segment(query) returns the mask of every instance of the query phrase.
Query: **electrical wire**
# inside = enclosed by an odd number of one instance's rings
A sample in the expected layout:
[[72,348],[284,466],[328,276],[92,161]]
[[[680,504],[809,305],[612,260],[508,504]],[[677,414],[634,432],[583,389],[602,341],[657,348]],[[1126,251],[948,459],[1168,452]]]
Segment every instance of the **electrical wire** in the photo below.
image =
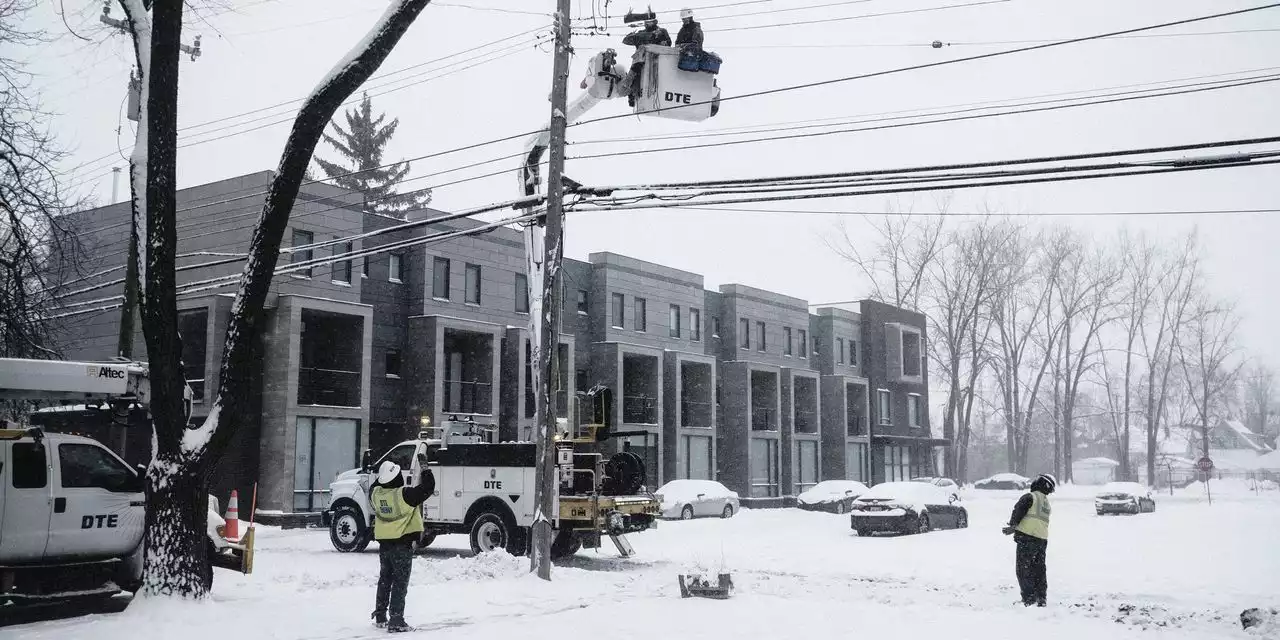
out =
[[[1280,208],[1201,209],[1197,210],[1138,210],[1116,211],[1043,211],[1016,213],[1010,212],[961,212],[949,211],[915,212],[839,210],[730,208],[703,206],[671,207],[675,211],[696,211],[751,214],[860,216],[867,217],[883,216],[892,217],[1102,217],[1125,216],[1207,216],[1266,213],[1280,213]],[[569,213],[587,213],[581,211]]]
[[973,7],[996,4],[1003,4],[1013,0],[978,0],[971,2],[956,4],[901,10],[888,11],[876,13],[847,16],[827,17],[823,18],[797,21],[732,27],[720,27],[705,29],[709,32],[716,33],[756,30],[822,24],[900,15],[907,15]]

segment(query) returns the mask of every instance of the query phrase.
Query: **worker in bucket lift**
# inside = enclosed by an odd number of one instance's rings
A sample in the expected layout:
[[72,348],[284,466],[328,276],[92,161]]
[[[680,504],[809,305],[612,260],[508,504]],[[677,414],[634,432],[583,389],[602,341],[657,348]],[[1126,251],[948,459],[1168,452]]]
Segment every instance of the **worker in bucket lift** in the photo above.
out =
[[589,95],[601,99],[608,99],[620,95],[625,89],[626,71],[616,61],[616,51],[611,48],[595,56],[589,61],[586,75],[580,84],[580,88],[588,91]]
[[639,96],[642,84],[640,80],[644,65],[642,47],[651,44],[668,46],[672,44],[669,34],[664,28],[659,27],[656,16],[650,12],[646,17],[643,29],[635,31],[624,37],[623,44],[632,46],[636,48],[633,54],[632,65],[629,76],[628,104],[634,107],[636,98]]
[[686,46],[701,50],[703,46],[704,36],[700,23],[695,22],[692,9],[685,8],[680,11],[680,16],[682,20],[682,25],[677,35],[675,46],[680,47]]

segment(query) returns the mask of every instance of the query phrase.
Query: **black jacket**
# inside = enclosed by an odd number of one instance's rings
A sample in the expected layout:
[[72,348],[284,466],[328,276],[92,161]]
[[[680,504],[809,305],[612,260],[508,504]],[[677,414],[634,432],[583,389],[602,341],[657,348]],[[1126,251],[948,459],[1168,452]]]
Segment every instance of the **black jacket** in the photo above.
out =
[[677,35],[675,46],[690,44],[701,50],[704,40],[704,36],[699,22],[690,20],[690,21],[683,23]]
[[1033,505],[1033,498],[1030,493],[1026,493],[1015,503],[1009,523],[1009,527],[1016,527],[1022,520]]
[[624,37],[623,44],[638,47],[645,45],[654,44],[668,46],[672,44],[669,34],[665,28],[659,27],[652,29],[642,29],[631,33]]

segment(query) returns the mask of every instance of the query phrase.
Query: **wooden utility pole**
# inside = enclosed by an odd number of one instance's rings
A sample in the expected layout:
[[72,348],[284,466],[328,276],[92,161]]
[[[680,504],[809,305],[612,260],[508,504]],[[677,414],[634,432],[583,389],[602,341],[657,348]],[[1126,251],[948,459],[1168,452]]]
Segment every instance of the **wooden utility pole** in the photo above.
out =
[[562,303],[561,271],[564,240],[564,222],[562,177],[565,159],[567,94],[569,67],[572,50],[570,44],[570,0],[557,0],[555,57],[553,63],[547,192],[541,308],[542,318],[538,355],[541,381],[537,437],[537,461],[535,495],[537,513],[532,529],[531,566],[541,579],[551,580],[552,519],[556,518],[554,497],[556,490],[554,437],[557,431],[557,415],[554,391],[558,378],[558,349]]

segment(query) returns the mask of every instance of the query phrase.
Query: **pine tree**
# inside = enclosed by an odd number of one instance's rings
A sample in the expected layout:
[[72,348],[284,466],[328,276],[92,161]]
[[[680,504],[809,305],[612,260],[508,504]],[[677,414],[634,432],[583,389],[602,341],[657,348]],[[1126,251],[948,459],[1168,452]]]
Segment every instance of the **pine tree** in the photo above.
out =
[[354,166],[348,167],[316,157],[315,162],[336,185],[365,194],[368,211],[398,215],[410,210],[426,206],[431,198],[431,191],[426,189],[400,194],[394,188],[410,170],[410,163],[401,161],[383,166],[383,153],[386,145],[394,134],[399,122],[398,118],[383,126],[386,113],[373,117],[370,97],[365,93],[359,106],[345,113],[347,129],[332,121],[333,135],[326,133],[322,137]]

